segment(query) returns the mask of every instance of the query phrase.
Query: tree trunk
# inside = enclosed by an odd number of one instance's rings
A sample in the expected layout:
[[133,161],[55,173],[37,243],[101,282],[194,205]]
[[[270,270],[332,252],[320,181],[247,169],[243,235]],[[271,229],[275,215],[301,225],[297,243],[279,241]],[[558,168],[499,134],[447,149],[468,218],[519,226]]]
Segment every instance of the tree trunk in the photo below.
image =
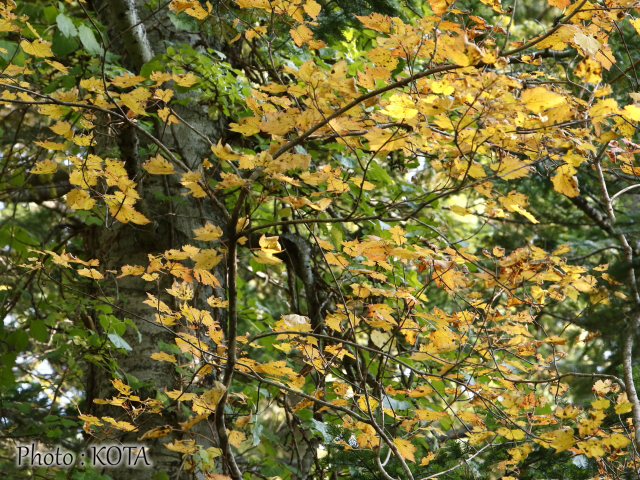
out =
[[[190,244],[201,247],[194,239],[193,230],[201,227],[208,221],[227,231],[221,210],[205,198],[201,199],[181,195],[185,192],[178,175],[149,175],[140,167],[149,157],[140,157],[139,148],[148,144],[147,139],[129,126],[125,126],[116,140],[117,145],[100,144],[96,147],[102,155],[124,161],[129,177],[137,182],[137,191],[140,196],[135,208],[152,221],[145,225],[123,224],[108,218],[107,226],[97,227],[86,237],[87,246],[105,269],[118,270],[124,265],[149,265],[149,254],[155,255]],[[115,298],[114,303],[126,311],[113,312],[119,319],[130,318],[136,323],[140,336],[129,326],[124,337],[132,348],[131,352],[117,357],[118,370],[127,384],[126,373],[149,386],[135,393],[142,398],[155,398],[155,389],[182,389],[176,381],[175,365],[153,360],[149,356],[159,350],[158,341],[175,344],[173,335],[160,327],[155,318],[155,310],[144,304],[149,291],[177,310],[174,300],[164,292],[171,284],[147,282],[136,276],[128,276],[118,279],[113,276],[108,295]],[[106,27],[110,51],[122,57],[121,61],[133,74],[138,74],[143,64],[166,49],[165,41],[194,45],[200,36],[177,30],[171,22],[166,7],[155,15],[139,0],[94,0],[93,6],[99,19]],[[145,441],[154,468],[131,469],[125,465],[103,471],[117,480],[148,480],[155,472],[166,472],[171,479],[190,478],[188,468],[182,464],[182,454],[165,448],[162,444],[181,438],[179,433]],[[188,166],[192,167],[211,155],[210,144],[182,123],[170,125],[164,133],[158,124],[155,135]],[[223,121],[209,119],[206,105],[200,105],[196,96],[177,112],[183,119],[214,142],[221,136]],[[120,420],[123,412],[112,406],[90,405],[91,398],[110,398],[117,394],[111,382],[111,376],[93,367],[94,391],[88,393],[88,403],[94,416],[108,415]],[[169,424],[177,427],[180,409],[178,404],[171,411],[156,415],[145,414],[139,418],[144,424],[143,432],[154,427]],[[220,262],[214,271],[222,286],[215,296],[225,298],[225,262]],[[142,433],[122,434],[118,441],[130,444],[142,444],[137,439]],[[192,429],[205,428],[202,432],[210,437],[214,430],[204,421]],[[182,198],[180,202],[160,200],[167,197]],[[199,293],[203,299],[215,292],[211,291]],[[202,436],[197,443],[204,444]]]

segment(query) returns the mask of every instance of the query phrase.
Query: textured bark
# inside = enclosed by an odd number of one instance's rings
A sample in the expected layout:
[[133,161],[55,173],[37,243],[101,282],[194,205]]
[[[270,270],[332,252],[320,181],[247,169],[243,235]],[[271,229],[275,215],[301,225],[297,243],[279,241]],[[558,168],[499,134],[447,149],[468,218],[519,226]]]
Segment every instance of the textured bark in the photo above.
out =
[[[87,246],[105,269],[118,269],[124,265],[148,265],[148,255],[162,253],[167,250],[189,244],[202,247],[193,238],[193,230],[208,221],[226,230],[223,214],[208,200],[181,195],[186,191],[179,183],[179,175],[145,175],[141,165],[147,158],[138,158],[139,146],[150,143],[129,126],[125,126],[118,136],[116,145],[103,144],[96,146],[99,152],[113,158],[116,147],[131,179],[138,182],[137,190],[141,198],[135,207],[152,222],[145,225],[122,224],[109,217],[108,226],[96,227],[86,238]],[[170,284],[155,285],[132,275],[118,279],[111,275],[111,289],[107,293],[115,298],[115,303],[132,314],[113,312],[120,318],[131,318],[138,328],[141,337],[129,327],[124,337],[134,350],[117,358],[120,373],[131,375],[151,386],[136,393],[142,398],[155,397],[154,388],[182,388],[176,382],[174,366],[167,362],[154,361],[149,356],[158,350],[158,341],[174,344],[174,336],[155,323],[155,311],[142,303],[147,297],[147,290],[175,308],[172,297],[162,293]],[[200,37],[176,30],[167,16],[166,8],[155,16],[139,2],[132,0],[94,1],[93,6],[101,22],[106,26],[108,39],[112,42],[111,51],[121,56],[126,67],[137,74],[144,63],[165,50],[165,40],[193,45]],[[150,469],[110,468],[104,472],[117,480],[149,479],[154,472],[166,472],[171,479],[192,478],[182,464],[182,454],[168,450],[163,444],[181,437],[175,433],[164,437],[145,441],[154,467]],[[211,154],[208,143],[183,124],[173,125],[164,132],[158,127],[156,134],[171,151],[179,153],[182,161],[190,167]],[[220,137],[223,123],[209,119],[206,106],[199,105],[196,97],[176,111],[182,118],[212,140]],[[87,395],[91,398],[110,398],[117,393],[110,382],[112,376],[103,371],[95,372],[94,389]],[[175,406],[172,412],[165,412],[160,416],[143,415],[144,431],[165,424],[177,425],[180,408]],[[122,416],[123,410],[94,404],[91,408],[94,415]],[[122,443],[139,444],[138,434],[122,434],[119,439]],[[211,437],[212,431],[205,420],[192,429],[205,429],[201,433]],[[222,261],[217,268],[216,275],[224,287],[225,268]],[[157,195],[184,199],[184,203],[159,200]],[[203,300],[214,292],[200,291]],[[220,288],[216,295],[225,298],[224,288]],[[202,436],[197,442],[209,447]]]

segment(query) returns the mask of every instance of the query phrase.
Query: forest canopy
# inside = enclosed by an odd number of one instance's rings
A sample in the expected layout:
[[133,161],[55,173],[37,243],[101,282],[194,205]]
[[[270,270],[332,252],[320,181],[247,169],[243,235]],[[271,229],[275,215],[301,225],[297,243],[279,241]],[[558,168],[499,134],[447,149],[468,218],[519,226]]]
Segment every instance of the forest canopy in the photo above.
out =
[[[6,479],[143,480],[245,480],[614,479],[640,478],[640,362],[635,344],[640,322],[640,232],[635,225],[640,219],[640,135],[640,2],[625,0],[395,0],[25,0],[0,3],[0,448],[0,474]],[[56,449],[74,453],[69,464],[35,461]],[[117,462],[95,456],[107,447],[123,455]]]

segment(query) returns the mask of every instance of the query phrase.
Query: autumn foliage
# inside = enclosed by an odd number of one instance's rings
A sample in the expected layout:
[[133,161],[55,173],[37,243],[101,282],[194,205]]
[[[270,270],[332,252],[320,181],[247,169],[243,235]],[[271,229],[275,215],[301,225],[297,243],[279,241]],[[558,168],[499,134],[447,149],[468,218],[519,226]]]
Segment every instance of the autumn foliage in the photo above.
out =
[[[637,4],[624,1],[551,1],[544,7],[558,18],[534,26],[517,17],[518,3],[429,1],[407,3],[398,17],[374,13],[357,16],[358,27],[345,29],[346,42],[315,35],[326,6],[315,0],[236,0],[232,2],[173,1],[147,8],[176,28],[222,38],[230,53],[228,58],[211,48],[169,43],[142,62],[105,53],[118,47],[92,7],[81,1],[52,16],[54,29],[30,18],[24,5],[7,2],[0,7],[2,116],[23,112],[32,139],[29,143],[3,138],[3,222],[13,223],[24,192],[64,175],[66,192],[27,199],[36,210],[53,201],[71,227],[69,238],[21,240],[27,246],[6,248],[3,312],[10,319],[0,339],[5,394],[15,387],[11,360],[28,352],[10,339],[31,324],[30,344],[67,343],[76,361],[67,368],[81,380],[84,363],[97,365],[111,392],[86,402],[73,399],[75,426],[90,441],[137,439],[180,459],[170,478],[202,472],[207,478],[388,479],[472,478],[470,471],[499,472],[494,478],[537,478],[526,462],[558,453],[558,463],[584,458],[597,478],[632,478],[639,473],[640,405],[635,387],[633,346],[640,302],[633,262],[640,250],[626,224],[636,205],[632,198],[638,175],[636,126],[640,119],[638,83],[628,41],[640,32]],[[192,238],[162,249],[140,240],[135,264],[115,264],[104,236],[163,235],[174,217]],[[610,349],[619,365],[576,367],[601,334],[578,319],[615,306],[620,309]],[[575,215],[600,236],[581,258],[575,252],[577,227],[568,227],[551,242],[539,241],[549,221],[540,204],[559,217]],[[171,375],[136,385],[137,372],[120,369],[119,359],[143,354]],[[208,101],[209,122],[222,122],[219,136],[213,137],[186,115]],[[208,157],[190,155],[179,148],[181,135],[207,144]],[[80,48],[72,55],[59,54],[62,35]],[[158,332],[161,342],[136,332],[143,323]],[[142,37],[146,20],[126,31]],[[64,374],[51,404],[67,388]],[[159,205],[187,205],[186,210],[161,210]],[[367,469],[343,460],[360,456]],[[615,263],[626,262],[622,273],[608,270]],[[558,312],[575,320],[558,325]]]

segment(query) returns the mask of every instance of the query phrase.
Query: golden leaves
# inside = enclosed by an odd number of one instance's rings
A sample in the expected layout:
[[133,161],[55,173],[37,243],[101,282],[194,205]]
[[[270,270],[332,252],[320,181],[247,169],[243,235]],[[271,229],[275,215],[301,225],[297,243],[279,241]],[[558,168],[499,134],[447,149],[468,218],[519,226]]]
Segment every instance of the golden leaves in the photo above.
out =
[[78,210],[91,210],[94,206],[96,202],[95,199],[91,198],[89,194],[86,190],[72,189],[66,196],[66,202],[69,207]]
[[518,429],[509,429],[505,427],[500,427],[495,432],[504,437],[508,440],[520,440],[524,439],[525,435],[525,431]]
[[187,301],[193,299],[193,291],[189,285],[186,282],[181,284],[176,282],[174,282],[173,286],[169,289],[165,289],[169,294],[177,298]]
[[300,47],[310,42],[313,38],[313,32],[304,24],[300,24],[289,30],[289,32],[296,45]]
[[33,143],[46,149],[56,151],[65,149],[65,144],[48,141],[35,141]]
[[189,72],[189,73],[185,74],[173,75],[173,79],[177,85],[183,87],[187,88],[192,86],[198,82],[198,78],[194,74]]
[[569,428],[569,429],[556,430],[551,432],[544,433],[539,436],[544,441],[534,440],[538,443],[547,448],[552,447],[555,449],[556,453],[567,450],[572,447],[575,443],[573,432],[573,429]]
[[154,352],[151,356],[152,359],[159,361],[166,361],[172,363],[176,363],[177,361],[176,357],[174,355],[165,353],[163,352]]
[[391,33],[392,23],[390,16],[384,15],[374,12],[368,16],[356,16],[365,27],[378,32],[383,33]]
[[105,195],[105,203],[108,205],[109,211],[117,220],[123,223],[131,222],[137,224],[145,224],[151,222],[145,216],[135,210],[132,206],[135,202],[134,198],[125,196],[122,191],[116,191],[114,195]]
[[540,222],[530,213],[523,208],[528,205],[528,201],[527,197],[523,194],[519,193],[515,191],[511,191],[506,197],[499,197],[498,200],[509,211],[516,212],[526,217],[530,221],[535,224]]
[[53,57],[54,55],[51,50],[51,42],[46,41],[41,39],[37,39],[30,43],[28,40],[22,40],[20,44],[25,53],[38,57]]
[[429,5],[431,9],[435,15],[441,15],[446,12],[453,1],[451,0],[428,0]]
[[535,113],[539,113],[548,109],[557,107],[564,104],[566,101],[565,97],[549,90],[543,87],[536,87],[534,88],[524,90],[521,95],[521,99],[525,104],[528,109]]
[[122,88],[126,88],[134,86],[146,80],[146,78],[138,75],[132,75],[126,72],[123,76],[119,76],[112,79],[110,83],[118,87]]
[[84,269],[80,269],[76,272],[80,275],[96,280],[100,280],[104,278],[104,276],[100,272],[95,269],[91,268],[82,268]]
[[161,426],[153,428],[144,433],[138,440],[144,440],[150,438],[159,438],[167,435],[172,432],[172,427],[168,425],[164,425],[166,426]]
[[178,13],[183,12],[199,20],[205,19],[210,13],[212,9],[212,5],[208,0],[206,4],[208,10],[204,9],[199,1],[181,0],[173,0],[169,6],[169,9],[177,12]]
[[305,12],[306,13],[315,20],[320,13],[321,11],[321,5],[314,0],[307,0],[304,5],[303,8]]
[[400,93],[392,95],[387,106],[380,112],[399,120],[410,119],[414,117],[418,114],[418,110],[412,98],[408,95]]
[[236,430],[232,430],[229,434],[229,443],[234,446],[234,447],[239,448],[242,442],[246,440],[246,437],[244,433],[240,431]]
[[413,462],[415,462],[414,454],[418,449],[412,444],[410,440],[407,440],[399,438],[394,438],[393,442],[397,449],[400,455],[406,460]]
[[577,171],[575,168],[568,164],[558,167],[556,175],[551,178],[554,186],[554,190],[571,198],[578,196],[580,194],[577,180],[574,175]]
[[44,174],[49,174],[57,172],[57,163],[51,160],[47,159],[48,160],[38,161],[30,171],[30,173],[41,175]]
[[199,182],[201,181],[202,175],[200,172],[189,172],[182,174],[181,184],[190,190],[191,195],[196,198],[201,198],[206,196],[206,193],[200,185]]
[[193,453],[199,450],[199,446],[195,445],[195,440],[176,440],[170,443],[165,443],[164,446],[170,450],[186,454]]
[[134,90],[130,92],[120,94],[120,100],[121,104],[127,107],[134,113],[138,115],[148,116],[145,110],[147,99],[152,96],[148,89],[143,87],[139,87]]
[[155,155],[157,156],[152,157],[144,163],[143,163],[142,167],[146,170],[151,174],[158,175],[169,175],[175,173],[173,165],[167,160],[159,154]]
[[221,228],[207,221],[204,227],[193,230],[196,235],[195,239],[203,241],[215,241],[223,235],[223,232]]

